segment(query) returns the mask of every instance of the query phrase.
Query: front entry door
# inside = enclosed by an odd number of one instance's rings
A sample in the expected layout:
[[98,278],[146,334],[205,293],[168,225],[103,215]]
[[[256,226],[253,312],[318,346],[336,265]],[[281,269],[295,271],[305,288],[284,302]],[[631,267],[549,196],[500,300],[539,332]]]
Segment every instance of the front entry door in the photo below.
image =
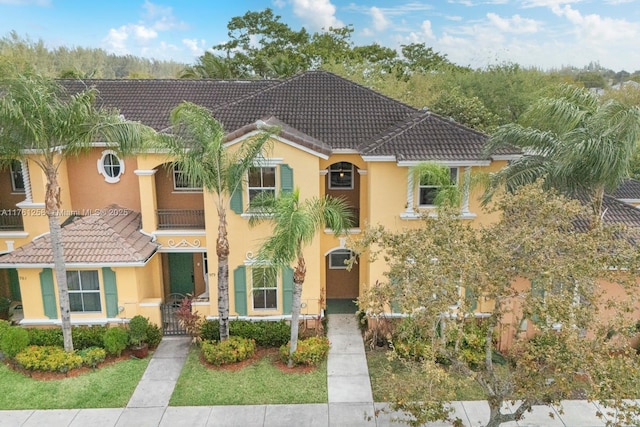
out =
[[189,253],[168,253],[169,263],[170,291],[171,294],[177,293],[185,295],[194,293],[194,279],[193,258],[193,254]]

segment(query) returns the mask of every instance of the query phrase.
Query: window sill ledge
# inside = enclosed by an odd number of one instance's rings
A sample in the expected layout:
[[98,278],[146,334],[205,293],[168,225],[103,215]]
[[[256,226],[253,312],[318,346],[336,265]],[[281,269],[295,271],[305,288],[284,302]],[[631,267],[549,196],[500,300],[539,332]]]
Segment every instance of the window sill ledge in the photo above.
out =
[[[418,220],[426,216],[432,218],[437,218],[437,212],[433,211],[428,212],[404,212],[400,213],[400,218],[404,220]],[[459,219],[468,220],[476,219],[477,215],[475,213],[467,212],[465,213],[461,213],[458,217]]]

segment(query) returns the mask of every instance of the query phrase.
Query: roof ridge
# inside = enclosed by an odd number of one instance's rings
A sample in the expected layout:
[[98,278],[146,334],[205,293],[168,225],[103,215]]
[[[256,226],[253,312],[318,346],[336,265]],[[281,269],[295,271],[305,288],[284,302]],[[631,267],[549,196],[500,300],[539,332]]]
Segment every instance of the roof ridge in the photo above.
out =
[[379,133],[373,140],[367,143],[362,143],[357,150],[363,153],[374,151],[387,143],[390,140],[402,134],[428,118],[432,113],[428,110],[418,110],[407,117],[403,122],[395,124]]

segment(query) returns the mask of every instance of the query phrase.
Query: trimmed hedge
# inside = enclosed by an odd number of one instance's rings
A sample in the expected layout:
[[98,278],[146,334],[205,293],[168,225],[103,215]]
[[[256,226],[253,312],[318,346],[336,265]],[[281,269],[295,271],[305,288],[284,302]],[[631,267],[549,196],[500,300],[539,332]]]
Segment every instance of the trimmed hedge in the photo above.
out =
[[[301,365],[316,366],[327,358],[330,346],[329,340],[323,336],[316,336],[298,340],[296,351],[293,353],[292,358],[294,365]],[[289,352],[290,342],[280,347],[279,354],[282,361],[286,363],[289,359]]]
[[77,350],[85,349],[93,347],[103,347],[103,339],[104,335],[108,329],[106,326],[99,326],[95,325],[93,326],[78,326],[72,328],[72,336],[74,348]]
[[27,331],[20,327],[9,327],[2,335],[0,342],[0,349],[6,357],[13,358],[22,351],[29,345],[29,335]]
[[30,328],[27,329],[29,336],[29,344],[37,346],[55,346],[62,347],[64,346],[62,330],[59,328]]
[[[261,321],[231,320],[229,326],[230,336],[240,337],[254,340],[257,345],[263,347],[279,347],[287,343],[290,338],[290,325],[285,321]],[[219,322],[216,320],[210,320],[203,323],[201,330],[201,339],[204,341],[217,341],[220,339],[219,332]]]
[[252,357],[255,352],[255,340],[243,338],[235,336],[231,336],[228,340],[222,342],[208,341],[201,342],[201,350],[204,358],[207,362],[216,366],[243,361]]

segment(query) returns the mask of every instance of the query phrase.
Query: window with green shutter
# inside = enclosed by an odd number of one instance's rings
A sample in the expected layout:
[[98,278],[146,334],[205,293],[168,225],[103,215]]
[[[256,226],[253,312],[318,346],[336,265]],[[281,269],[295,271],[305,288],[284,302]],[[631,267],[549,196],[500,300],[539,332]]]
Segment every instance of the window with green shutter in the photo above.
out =
[[113,318],[117,316],[118,312],[118,300],[117,291],[116,274],[111,268],[105,267],[102,269],[103,277],[103,283],[104,287],[105,299],[106,311],[107,317]]
[[235,310],[238,315],[247,316],[247,306],[246,273],[246,266],[238,266],[234,271],[233,278],[234,276],[234,288]]
[[289,165],[285,164],[280,164],[280,187],[282,192],[292,192],[294,187],[293,184],[293,169]]
[[293,299],[293,292],[294,288],[293,277],[293,269],[290,267],[285,267],[282,272],[283,280],[283,314],[291,314]]

